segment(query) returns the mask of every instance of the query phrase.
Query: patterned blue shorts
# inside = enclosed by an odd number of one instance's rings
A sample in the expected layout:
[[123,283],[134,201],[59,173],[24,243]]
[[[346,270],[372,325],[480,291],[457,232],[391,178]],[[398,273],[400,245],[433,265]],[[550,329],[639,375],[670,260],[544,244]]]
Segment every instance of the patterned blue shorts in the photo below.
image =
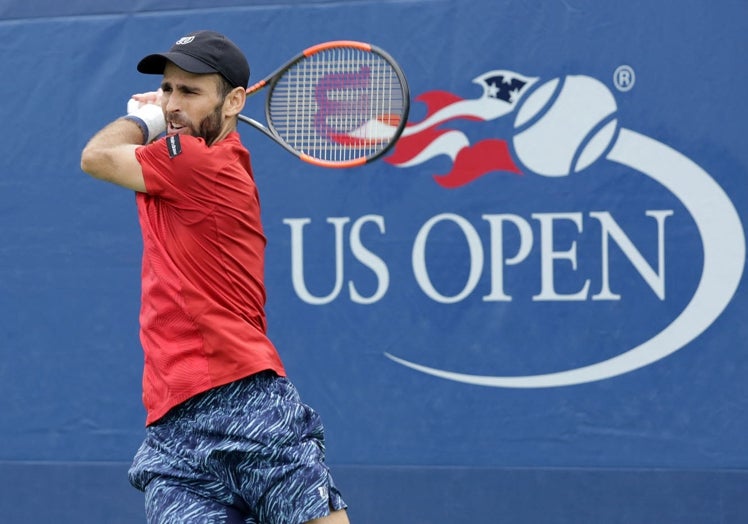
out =
[[148,523],[191,523],[300,524],[346,507],[324,462],[324,445],[323,428],[318,414],[301,402],[293,385],[286,379],[268,371],[195,396],[171,411],[161,420],[146,428],[146,437],[135,457],[128,476],[132,485],[145,492]]

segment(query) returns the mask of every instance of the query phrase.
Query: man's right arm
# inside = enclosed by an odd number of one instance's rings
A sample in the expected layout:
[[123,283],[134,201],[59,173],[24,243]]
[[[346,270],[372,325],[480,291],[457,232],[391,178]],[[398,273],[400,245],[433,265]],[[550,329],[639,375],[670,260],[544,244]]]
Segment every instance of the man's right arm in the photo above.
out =
[[135,191],[146,192],[142,169],[135,155],[135,150],[140,146],[153,140],[165,131],[166,127],[162,109],[160,106],[161,90],[153,92],[133,95],[128,105],[128,115],[109,124],[96,134],[85,147],[81,155],[81,169],[96,178],[110,182]]
[[136,122],[122,118],[111,123],[100,131],[88,142],[81,155],[81,169],[92,176],[139,192],[145,192],[146,190],[141,166],[135,155],[135,150],[143,144],[144,138],[140,127]]

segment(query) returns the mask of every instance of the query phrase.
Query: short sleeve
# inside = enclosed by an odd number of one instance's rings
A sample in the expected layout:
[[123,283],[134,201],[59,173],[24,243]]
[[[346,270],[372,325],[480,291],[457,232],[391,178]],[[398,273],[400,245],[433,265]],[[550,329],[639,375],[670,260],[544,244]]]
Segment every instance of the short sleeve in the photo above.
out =
[[215,178],[221,167],[203,139],[185,135],[173,135],[136,149],[136,157],[141,165],[147,194],[173,201],[206,201],[211,199],[215,183]]

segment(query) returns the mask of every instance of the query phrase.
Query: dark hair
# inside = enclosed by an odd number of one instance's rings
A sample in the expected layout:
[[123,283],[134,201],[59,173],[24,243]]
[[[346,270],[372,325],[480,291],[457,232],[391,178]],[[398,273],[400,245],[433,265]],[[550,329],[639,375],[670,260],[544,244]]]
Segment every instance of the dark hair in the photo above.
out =
[[234,88],[230,82],[222,75],[219,74],[218,77],[219,78],[217,86],[218,90],[218,93],[223,101]]

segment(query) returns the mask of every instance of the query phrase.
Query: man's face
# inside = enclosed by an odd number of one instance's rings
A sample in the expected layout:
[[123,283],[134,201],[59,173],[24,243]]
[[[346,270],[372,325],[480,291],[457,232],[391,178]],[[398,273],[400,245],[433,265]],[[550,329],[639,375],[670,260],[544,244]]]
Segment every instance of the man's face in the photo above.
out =
[[205,139],[206,143],[211,144],[221,135],[224,123],[223,106],[224,101],[219,92],[219,78],[217,74],[194,74],[184,71],[172,63],[167,62],[164,72],[161,88],[163,92],[161,102],[167,125],[167,134],[187,134]]

